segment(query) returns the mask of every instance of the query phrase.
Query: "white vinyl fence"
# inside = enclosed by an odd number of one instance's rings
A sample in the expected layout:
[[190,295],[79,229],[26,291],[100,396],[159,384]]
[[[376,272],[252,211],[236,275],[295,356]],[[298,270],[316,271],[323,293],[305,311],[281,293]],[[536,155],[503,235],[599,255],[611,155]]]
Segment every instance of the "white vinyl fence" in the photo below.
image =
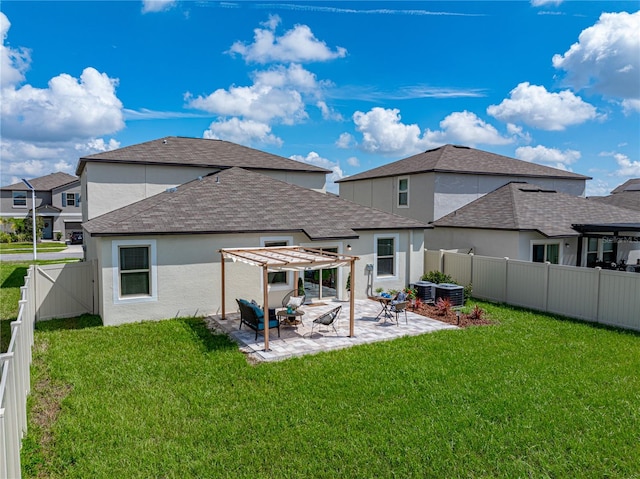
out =
[[451,276],[458,284],[465,285],[472,284],[473,297],[531,309],[632,330],[640,331],[640,274],[636,273],[580,267],[558,265],[480,256],[441,250],[425,252],[425,271],[440,271]]
[[27,430],[27,397],[30,392],[30,369],[34,339],[34,328],[36,320],[77,316],[86,313],[95,313],[93,300],[94,286],[95,263],[91,262],[30,266],[21,291],[17,321],[11,322],[11,339],[6,353],[0,354],[0,479],[13,479],[21,477],[20,458],[21,441]]

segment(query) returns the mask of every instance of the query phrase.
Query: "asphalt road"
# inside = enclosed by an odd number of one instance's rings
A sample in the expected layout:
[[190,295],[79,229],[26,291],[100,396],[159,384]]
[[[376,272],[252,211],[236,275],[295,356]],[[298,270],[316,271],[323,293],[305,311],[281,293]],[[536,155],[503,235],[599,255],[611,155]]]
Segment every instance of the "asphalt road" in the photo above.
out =
[[[37,253],[37,260],[53,260],[71,258],[77,258],[81,259],[85,256],[81,245],[69,245],[66,249],[60,252],[52,253]],[[33,258],[33,254],[31,251],[30,253],[0,254],[0,261],[31,261]]]

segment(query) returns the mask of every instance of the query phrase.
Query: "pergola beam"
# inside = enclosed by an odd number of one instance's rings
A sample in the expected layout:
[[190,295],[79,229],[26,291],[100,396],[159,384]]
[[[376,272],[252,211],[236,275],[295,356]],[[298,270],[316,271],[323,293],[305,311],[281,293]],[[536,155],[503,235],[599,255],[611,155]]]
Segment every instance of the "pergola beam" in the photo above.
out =
[[221,273],[222,277],[221,284],[222,290],[221,297],[222,319],[225,319],[225,267],[224,263],[226,258],[261,267],[263,272],[263,305],[265,325],[263,332],[265,345],[265,351],[269,351],[268,304],[268,271],[293,271],[296,281],[294,286],[297,290],[297,282],[298,272],[307,269],[318,269],[324,267],[340,267],[350,263],[350,275],[351,275],[349,337],[354,337],[354,296],[351,291],[355,291],[355,261],[360,258],[355,256],[323,251],[318,249],[298,246],[277,246],[274,247],[232,248],[219,250],[221,257]]

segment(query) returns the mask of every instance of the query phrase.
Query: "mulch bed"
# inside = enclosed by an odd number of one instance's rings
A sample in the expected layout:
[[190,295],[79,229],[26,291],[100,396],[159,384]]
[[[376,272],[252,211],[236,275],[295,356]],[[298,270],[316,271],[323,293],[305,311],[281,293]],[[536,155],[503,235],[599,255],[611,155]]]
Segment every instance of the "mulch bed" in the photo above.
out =
[[419,314],[443,322],[461,327],[477,326],[482,325],[490,325],[494,323],[488,318],[485,311],[481,318],[473,318],[471,315],[460,312],[460,316],[458,317],[457,312],[451,308],[444,315],[435,305],[428,303],[424,303],[417,308],[409,310]]

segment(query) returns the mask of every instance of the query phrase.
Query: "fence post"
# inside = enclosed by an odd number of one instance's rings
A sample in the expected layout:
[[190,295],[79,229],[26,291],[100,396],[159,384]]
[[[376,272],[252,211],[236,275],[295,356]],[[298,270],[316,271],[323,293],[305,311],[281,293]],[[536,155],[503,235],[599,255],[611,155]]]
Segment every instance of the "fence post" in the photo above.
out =
[[548,261],[545,262],[545,266],[544,289],[544,298],[543,296],[544,311],[547,312],[548,310],[548,304],[549,290],[548,292],[549,285],[550,265],[552,264]]
[[[474,262],[474,253],[469,253],[470,259],[470,278],[469,282],[473,288],[473,282]],[[473,290],[471,287],[471,295],[473,294]]]
[[508,265],[509,259],[508,257],[504,257],[505,263],[505,273],[504,277],[505,277],[503,292],[503,301],[508,304]]
[[600,300],[601,288],[600,286],[601,282],[601,272],[602,268],[598,266],[594,268],[597,272],[596,290],[598,294],[596,296],[596,306],[595,304],[596,312],[596,320],[599,324],[601,321]]
[[439,251],[439,270],[442,274],[443,273],[445,272],[444,267],[445,267],[444,262],[444,251],[445,250],[441,249]]

